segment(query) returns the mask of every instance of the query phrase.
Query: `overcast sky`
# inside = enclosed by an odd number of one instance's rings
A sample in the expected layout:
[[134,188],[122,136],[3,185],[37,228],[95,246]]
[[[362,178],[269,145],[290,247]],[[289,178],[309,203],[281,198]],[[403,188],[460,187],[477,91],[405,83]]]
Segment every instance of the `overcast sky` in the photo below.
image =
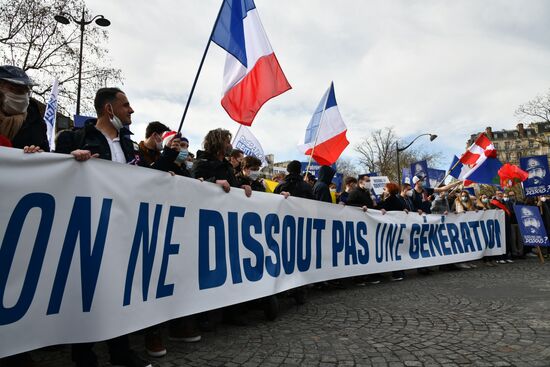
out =
[[[255,0],[256,6],[272,46],[293,89],[265,104],[254,121],[252,131],[261,142],[266,153],[274,153],[276,161],[305,158],[295,149],[314,110],[330,82],[334,81],[337,101],[348,130],[350,145],[342,156],[349,158],[357,158],[353,146],[375,129],[393,126],[399,136],[406,141],[424,132],[440,135],[432,144],[424,137],[414,145],[442,153],[442,169],[454,154],[462,154],[469,135],[491,126],[496,130],[515,127],[518,121],[514,114],[517,106],[550,89],[550,1],[541,0],[495,1],[456,1],[284,0]],[[112,65],[121,69],[124,77],[124,89],[135,111],[132,128],[138,141],[143,137],[147,122],[157,119],[176,130],[196,72],[221,2],[217,0],[110,1],[92,0],[87,2],[92,14],[102,14],[111,20],[109,45]],[[220,48],[212,42],[183,129],[193,151],[199,148],[206,131],[220,126],[235,133],[239,125],[230,119],[220,105],[224,55]]]

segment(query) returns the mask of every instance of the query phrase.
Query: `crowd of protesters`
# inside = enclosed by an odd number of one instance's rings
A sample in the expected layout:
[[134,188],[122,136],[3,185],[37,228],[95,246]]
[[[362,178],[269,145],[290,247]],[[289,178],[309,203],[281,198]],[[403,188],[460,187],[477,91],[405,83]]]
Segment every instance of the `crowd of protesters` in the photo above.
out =
[[[233,149],[230,131],[217,129],[208,132],[196,156],[189,152],[189,139],[158,121],[148,123],[144,139],[138,145],[132,141],[129,129],[134,111],[125,93],[118,88],[103,88],[97,91],[94,102],[97,118],[88,120],[83,128],[63,131],[56,136],[56,152],[70,154],[78,161],[86,161],[92,158],[109,160],[164,171],[172,175],[184,176],[219,185],[223,191],[228,192],[233,188],[241,188],[248,198],[255,191],[266,192],[266,187],[260,171],[262,161],[252,156],[245,156],[242,151]],[[334,195],[335,188],[332,182],[336,170],[328,166],[322,166],[317,179],[312,174],[302,174],[300,161],[292,161],[287,166],[287,174],[266,177],[278,182],[273,193],[331,203],[336,196],[336,204],[358,207],[365,211],[376,209],[384,214],[389,211],[403,211],[410,215],[459,213],[491,209],[503,210],[506,214],[506,254],[499,256],[482,259],[487,266],[510,263],[529,254],[523,245],[512,205],[519,203],[515,191],[497,191],[492,195],[481,194],[475,197],[461,187],[461,181],[427,190],[425,177],[414,176],[411,184],[387,183],[380,198],[373,195],[369,174],[345,178],[341,192]],[[29,98],[33,82],[21,69],[11,66],[1,66],[0,71],[0,140],[2,144],[23,149],[27,154],[50,150],[46,134],[46,127],[35,102]],[[197,342],[201,340],[201,332],[214,330],[219,319],[214,311],[168,321],[169,338],[184,342]],[[143,367],[151,365],[131,349],[127,334],[107,341],[111,364]],[[91,343],[72,344],[72,359],[77,367],[94,367],[99,365]],[[167,353],[159,326],[145,330],[145,348],[150,357],[161,357]],[[221,311],[221,320],[238,325],[245,324],[246,305],[234,305]],[[254,302],[263,308],[267,319],[272,320],[278,316],[278,297],[274,295]],[[540,206],[547,232],[550,222],[550,207],[544,196],[529,204]],[[6,365],[33,365],[27,352],[0,361]],[[380,274],[352,279],[357,284],[378,283],[385,278]],[[472,262],[441,266],[440,270],[458,270],[476,267]],[[300,304],[305,302],[306,286],[288,292]],[[393,271],[390,280],[400,281],[405,278],[405,271]],[[435,270],[430,268],[416,269],[421,274],[429,274]]]

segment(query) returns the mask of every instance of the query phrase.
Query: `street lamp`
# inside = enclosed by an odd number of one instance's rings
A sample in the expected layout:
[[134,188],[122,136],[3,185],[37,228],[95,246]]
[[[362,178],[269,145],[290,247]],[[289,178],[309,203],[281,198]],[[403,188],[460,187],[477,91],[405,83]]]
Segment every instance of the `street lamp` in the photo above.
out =
[[85,20],[85,8],[83,7],[81,19],[80,20],[76,19],[70,14],[59,14],[54,16],[54,19],[58,22],[65,25],[69,24],[71,20],[80,26],[80,51],[79,60],[78,79],[77,100],[76,115],[80,115],[81,86],[82,62],[83,48],[84,34],[85,26],[90,24],[94,21],[98,26],[105,27],[109,26],[112,23],[102,15],[98,15],[89,20]]
[[396,148],[397,166],[397,172],[398,184],[401,185],[401,172],[399,158],[399,152],[403,151],[410,147],[417,139],[423,136],[429,136],[431,141],[435,140],[438,136],[434,134],[425,133],[418,136],[413,139],[409,144],[404,147],[399,147],[398,142],[397,140],[395,144]]

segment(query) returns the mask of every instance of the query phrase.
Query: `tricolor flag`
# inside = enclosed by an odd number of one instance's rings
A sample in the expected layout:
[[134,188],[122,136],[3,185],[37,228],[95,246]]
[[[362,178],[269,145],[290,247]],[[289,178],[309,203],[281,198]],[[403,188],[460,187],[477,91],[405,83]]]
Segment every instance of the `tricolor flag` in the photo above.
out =
[[224,0],[220,14],[212,35],[212,40],[227,52],[224,74],[222,105],[232,119],[242,124],[250,126],[262,105],[270,99],[286,91],[291,88],[284,74],[272,49],[259,17],[255,4],[252,0]]
[[298,149],[307,155],[312,155],[313,159],[321,165],[330,165],[334,164],[349,143],[346,137],[347,128],[340,114],[336,101],[333,83],[323,96],[312,117],[307,127],[303,143],[298,146]]
[[462,178],[466,185],[468,181],[483,184],[489,184],[498,185],[499,183],[498,171],[503,164],[496,158],[497,152],[492,143],[485,134],[481,133],[475,141],[461,157],[459,160],[460,164],[465,165],[462,169]]
[[48,103],[47,103],[44,115],[44,119],[47,129],[47,135],[49,146],[51,151],[55,150],[55,135],[56,119],[58,99],[58,80],[56,77],[53,83],[52,89]]

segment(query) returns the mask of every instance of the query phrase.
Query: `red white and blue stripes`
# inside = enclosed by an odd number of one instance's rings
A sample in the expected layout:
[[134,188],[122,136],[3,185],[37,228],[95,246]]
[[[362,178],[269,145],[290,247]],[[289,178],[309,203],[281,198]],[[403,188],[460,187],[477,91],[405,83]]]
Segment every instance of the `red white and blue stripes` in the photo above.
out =
[[224,108],[232,119],[242,124],[250,126],[262,105],[270,99],[286,91],[291,88],[272,49],[259,17],[256,7],[252,0],[225,0],[212,36],[212,40],[227,52],[223,83],[223,97],[221,103]]

